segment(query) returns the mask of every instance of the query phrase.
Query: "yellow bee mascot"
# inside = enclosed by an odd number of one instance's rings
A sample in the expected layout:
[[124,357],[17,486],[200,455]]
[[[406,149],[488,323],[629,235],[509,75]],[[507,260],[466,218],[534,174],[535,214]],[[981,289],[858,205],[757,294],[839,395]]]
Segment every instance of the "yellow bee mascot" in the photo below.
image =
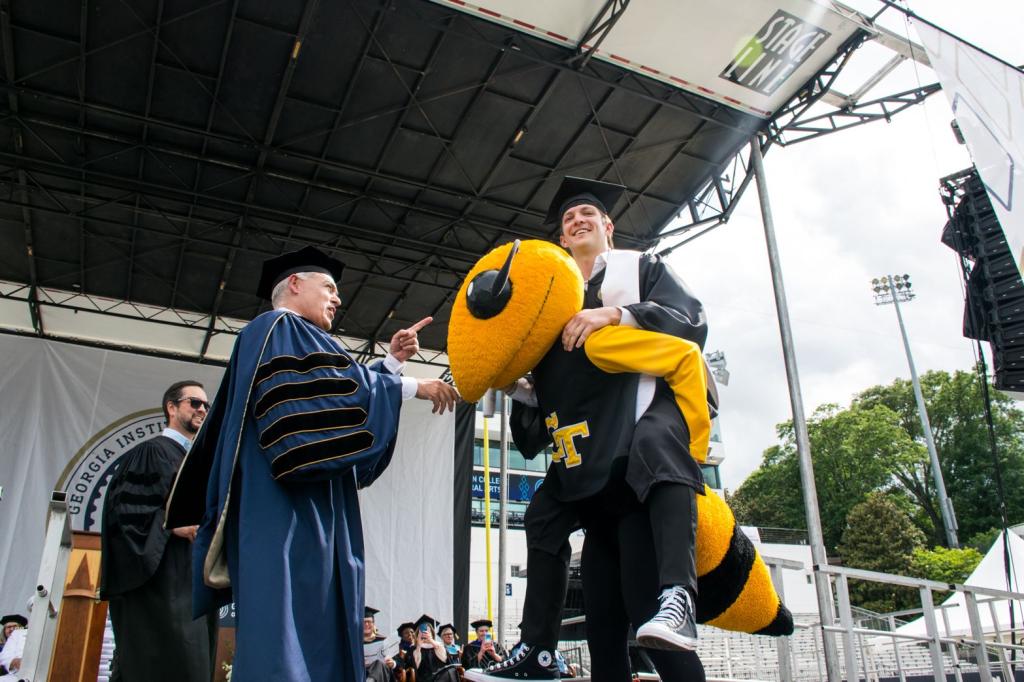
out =
[[[548,242],[533,240],[502,245],[480,259],[468,274],[453,305],[448,342],[451,371],[463,399],[475,402],[491,387],[506,386],[533,370],[560,336],[565,323],[583,307],[583,279],[577,266],[564,250]],[[697,496],[696,564],[699,590],[696,606],[697,621],[729,630],[775,636],[792,634],[792,615],[781,602],[771,582],[768,569],[722,499],[705,486],[705,494]],[[697,373],[703,386],[703,363],[697,350],[670,362],[664,359],[673,354],[659,352],[660,334],[627,327],[609,326],[592,333],[583,347],[591,361],[604,372],[629,372],[658,375],[668,382],[684,415],[693,409],[694,392],[683,388]],[[710,422],[691,429],[691,454],[700,462],[706,457]],[[614,353],[608,350],[632,346],[634,352]],[[636,352],[637,348],[651,348],[651,353]]]

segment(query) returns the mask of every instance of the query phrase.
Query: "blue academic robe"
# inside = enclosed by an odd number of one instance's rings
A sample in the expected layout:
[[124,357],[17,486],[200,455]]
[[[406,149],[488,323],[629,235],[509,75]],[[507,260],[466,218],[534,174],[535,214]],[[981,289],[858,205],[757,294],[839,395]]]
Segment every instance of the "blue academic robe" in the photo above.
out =
[[354,362],[332,337],[294,313],[278,310],[260,315],[241,331],[213,407],[178,477],[168,505],[168,523],[184,523],[201,507],[187,487],[207,474],[205,507],[194,547],[194,609],[196,616],[233,601],[236,605],[236,647],[233,680],[350,681],[363,680],[362,625],[364,602],[364,552],[357,489],[374,481],[389,463],[394,448],[401,402],[401,378],[387,373],[381,363],[369,368]]

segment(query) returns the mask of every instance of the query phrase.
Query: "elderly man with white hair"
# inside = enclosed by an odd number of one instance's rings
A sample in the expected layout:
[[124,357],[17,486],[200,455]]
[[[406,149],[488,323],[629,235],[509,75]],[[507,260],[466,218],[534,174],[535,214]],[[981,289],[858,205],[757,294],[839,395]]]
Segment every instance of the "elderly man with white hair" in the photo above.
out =
[[[275,310],[260,315],[242,329],[212,408],[180,470],[168,504],[167,525],[173,527],[199,524],[193,552],[194,610],[197,616],[234,601],[236,605],[236,650],[232,669],[235,680],[363,680],[364,552],[357,489],[369,485],[384,471],[393,454],[402,400],[415,397],[433,402],[435,414],[452,409],[458,396],[453,387],[437,379],[412,379],[399,376],[403,365],[418,349],[417,331],[431,321],[429,317],[393,335],[388,357],[370,367],[356,363],[329,333],[340,301],[337,284],[343,264],[310,246],[266,261],[257,293],[271,300]],[[274,637],[266,637],[267,626],[274,627]]]

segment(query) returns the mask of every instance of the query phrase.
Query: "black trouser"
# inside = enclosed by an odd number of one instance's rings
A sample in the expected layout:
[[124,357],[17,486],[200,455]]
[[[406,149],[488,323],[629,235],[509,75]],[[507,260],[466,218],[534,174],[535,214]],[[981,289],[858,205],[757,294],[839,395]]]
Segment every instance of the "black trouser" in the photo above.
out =
[[522,642],[547,649],[554,649],[558,643],[562,609],[566,598],[571,550],[568,537],[579,526],[574,505],[558,501],[551,493],[544,483],[535,492],[525,513],[525,526],[527,542],[527,583],[520,628]]
[[[651,489],[644,503],[637,502],[645,512],[653,538],[653,548],[657,563],[657,578],[659,587],[680,586],[688,590],[695,601],[697,596],[697,582],[695,552],[697,517],[695,490],[685,485],[674,483],[659,483]],[[629,489],[626,494],[633,495]]]
[[[528,545],[527,568],[528,578],[521,627],[522,642],[544,648],[553,648],[557,645],[562,609],[566,596],[571,550],[567,537],[579,524],[579,503],[559,502],[541,485],[532,499],[526,513],[525,524]],[[611,503],[615,505],[623,504],[646,512],[649,532],[653,538],[651,551],[657,562],[657,588],[654,597],[662,587],[673,585],[685,586],[695,598],[697,584],[694,551],[696,528],[696,512],[695,493],[691,487],[674,483],[659,483],[652,488],[645,503],[641,504],[626,484],[620,482],[614,484],[614,489],[598,495],[596,499],[616,498]]]
[[[582,573],[586,620],[586,629],[594,682],[627,682],[631,674],[627,645],[631,623],[635,629],[654,616],[659,607],[658,595],[664,583],[660,573],[669,566],[664,555],[679,557],[674,550],[674,546],[687,544],[677,536],[660,548],[665,551],[655,560],[657,546],[652,526],[651,495],[643,506],[627,486],[623,485],[617,490],[608,491],[581,507],[586,534],[582,557]],[[701,682],[705,679],[703,667],[696,653],[644,649],[664,682]],[[674,508],[672,516],[693,516]],[[693,490],[684,486],[669,486],[683,488],[693,501]],[[678,528],[679,523],[668,523],[668,529]],[[692,540],[688,552],[692,559]],[[685,571],[673,575],[685,577]],[[678,493],[669,493],[669,499]]]

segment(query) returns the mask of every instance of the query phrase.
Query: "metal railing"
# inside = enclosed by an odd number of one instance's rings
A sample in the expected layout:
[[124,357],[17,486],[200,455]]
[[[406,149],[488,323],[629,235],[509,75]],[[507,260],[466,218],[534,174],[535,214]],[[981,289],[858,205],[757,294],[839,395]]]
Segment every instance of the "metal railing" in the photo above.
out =
[[[1024,646],[1015,643],[1024,633],[1023,619],[1017,618],[1011,628],[1005,621],[1008,604],[1019,614],[1024,606],[1024,593],[941,582],[835,566],[817,566],[813,569],[828,580],[836,597],[837,620],[823,626],[819,619],[794,623],[797,631],[790,637],[768,638],[732,633],[712,652],[701,651],[711,681],[716,671],[730,679],[796,681],[825,680],[826,661],[822,641],[824,636],[839,637],[839,665],[845,681],[877,682],[886,678],[906,682],[912,677],[928,677],[945,682],[950,677],[959,682],[969,678],[985,682],[1016,680],[1015,673],[1024,669]],[[851,579],[917,590],[921,607],[882,615],[851,605],[849,586]],[[784,600],[782,577],[784,570],[806,570],[801,562],[763,556],[780,597]],[[574,649],[572,659],[589,668],[589,653],[582,642],[562,643],[564,648]],[[911,632],[900,628],[920,616],[925,632]],[[958,610],[965,611],[968,619],[966,634],[953,621]],[[963,599],[936,605],[934,594],[944,597],[960,594]],[[564,625],[582,623],[584,615],[562,621]],[[773,665],[771,649],[775,649],[777,665]]]
[[[947,668],[959,682],[967,669],[975,668],[980,682],[992,682],[994,670],[1005,680],[1014,680],[1013,669],[1018,652],[1024,652],[1024,647],[1013,642],[1024,630],[1019,621],[1012,629],[1000,623],[999,606],[1014,608],[1018,613],[1024,605],[1024,593],[940,582],[836,566],[816,566],[814,570],[829,577],[837,595],[839,623],[825,626],[821,630],[840,635],[843,645],[843,662],[847,680],[876,679],[879,675],[877,668],[873,669],[871,654],[877,642],[888,640],[892,648],[895,662],[895,674],[902,682],[906,681],[906,670],[902,663],[901,648],[910,645],[923,645],[927,647],[930,663],[928,672],[936,679],[946,680]],[[849,595],[850,579],[918,590],[925,631],[923,635],[899,630],[893,615],[886,630],[859,626],[855,621]],[[954,632],[950,620],[951,605],[935,605],[933,597],[934,592],[960,594],[968,617],[969,635]],[[988,628],[983,627],[981,607],[988,610],[991,621]],[[962,651],[971,651],[974,663],[961,657]],[[938,627],[941,617],[943,628]]]

